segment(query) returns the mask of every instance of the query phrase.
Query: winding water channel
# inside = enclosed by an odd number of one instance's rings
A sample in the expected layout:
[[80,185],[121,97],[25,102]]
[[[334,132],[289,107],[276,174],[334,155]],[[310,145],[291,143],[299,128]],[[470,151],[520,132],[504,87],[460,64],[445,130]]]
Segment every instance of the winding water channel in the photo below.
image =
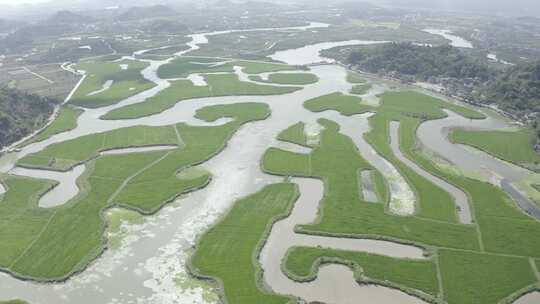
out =
[[[406,213],[414,212],[414,194],[405,180],[393,165],[378,155],[361,136],[370,130],[367,120],[370,114],[345,117],[335,112],[313,113],[303,108],[303,101],[335,92],[349,92],[352,85],[346,82],[346,70],[338,65],[313,66],[310,71],[318,76],[319,81],[291,94],[275,96],[237,96],[186,100],[159,114],[134,120],[106,121],[98,119],[110,111],[127,105],[141,102],[170,86],[170,82],[157,76],[157,69],[173,58],[162,61],[143,60],[151,65],[142,71],[143,76],[157,85],[153,88],[128,98],[115,105],[97,109],[86,109],[79,119],[77,128],[44,141],[29,145],[19,152],[7,154],[0,159],[0,172],[53,180],[60,183],[39,206],[47,207],[61,205],[77,194],[75,180],[84,170],[84,164],[65,174],[13,167],[17,160],[26,155],[40,151],[49,145],[91,134],[137,125],[162,126],[183,122],[195,125],[219,125],[227,120],[221,120],[210,124],[193,118],[196,110],[208,105],[244,102],[266,102],[271,107],[272,115],[268,120],[247,124],[235,134],[222,152],[202,166],[213,174],[213,179],[208,187],[183,197],[154,216],[146,217],[143,224],[123,225],[125,234],[120,248],[108,250],[84,272],[73,277],[65,283],[48,284],[20,281],[6,274],[0,274],[0,299],[20,298],[34,304],[61,303],[198,303],[216,303],[216,297],[201,283],[192,280],[186,272],[186,262],[198,236],[216,222],[235,200],[253,193],[268,184],[279,182],[281,178],[263,174],[259,162],[267,148],[275,146],[306,154],[310,150],[275,142],[276,134],[301,120],[313,126],[318,118],[324,117],[339,122],[343,134],[350,136],[364,158],[387,177],[390,185],[391,202],[407,205]],[[290,217],[276,224],[261,255],[261,263],[265,271],[265,281],[271,289],[281,293],[294,295],[310,301],[325,301],[329,303],[358,303],[358,299],[369,299],[371,303],[424,303],[418,299],[399,291],[379,286],[361,286],[356,283],[352,271],[346,267],[332,265],[321,268],[317,280],[304,284],[294,283],[280,271],[281,260],[287,249],[293,246],[318,246],[375,253],[395,257],[423,259],[423,252],[418,248],[384,241],[358,240],[307,236],[294,234],[294,225],[314,222],[323,192],[321,181],[310,179],[293,179],[300,186],[301,196]],[[418,132],[419,139],[427,146],[447,158],[460,167],[468,164],[458,160],[470,157],[470,150],[437,150],[438,145],[457,147],[440,138],[441,131],[448,126],[468,126],[468,122],[460,120],[450,114],[449,119],[431,122],[430,127],[422,126]],[[277,53],[272,57],[289,64],[298,64],[299,57],[306,64],[321,62],[320,50],[337,45],[348,45],[352,42],[324,44]],[[208,42],[208,36],[230,33],[230,31],[191,35],[192,40],[188,45],[189,49],[176,54],[180,57]],[[505,175],[502,169],[497,173],[514,183],[522,176],[513,171]],[[306,27],[282,29],[258,29],[263,30],[301,30],[328,25],[313,23]],[[488,121],[482,128],[504,128],[501,123]],[[466,222],[468,209],[456,199],[456,203],[462,207],[461,219]],[[490,157],[488,164],[482,157],[478,166],[492,166],[491,161],[501,162]],[[112,151],[108,153],[128,153],[145,151],[138,149]],[[144,54],[147,50],[142,50],[134,55]],[[456,190],[440,186],[450,192]],[[462,156],[452,159],[454,153]],[[237,75],[244,77],[236,68]],[[405,163],[414,169],[413,164]]]

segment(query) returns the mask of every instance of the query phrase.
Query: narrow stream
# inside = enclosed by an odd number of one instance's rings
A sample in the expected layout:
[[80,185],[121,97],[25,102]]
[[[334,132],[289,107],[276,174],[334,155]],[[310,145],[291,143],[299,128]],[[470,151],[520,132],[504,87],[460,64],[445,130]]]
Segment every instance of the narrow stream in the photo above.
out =
[[448,193],[452,196],[457,207],[460,222],[464,224],[472,224],[472,215],[468,199],[468,197],[465,192],[441,179],[422,169],[415,163],[407,158],[401,151],[399,143],[399,122],[393,121],[390,124],[390,129],[391,147],[394,154],[398,159],[418,174],[427,179]]
[[362,239],[347,239],[312,236],[294,233],[295,225],[310,224],[316,220],[320,203],[324,194],[324,186],[321,180],[296,178],[292,181],[299,186],[301,195],[295,205],[291,214],[287,219],[280,221],[273,226],[271,233],[261,253],[260,260],[264,270],[263,274],[265,282],[277,293],[297,296],[308,301],[320,301],[328,303],[356,304],[361,299],[369,299],[372,304],[409,303],[424,303],[423,301],[402,292],[379,286],[358,285],[355,281],[351,270],[346,267],[333,265],[321,268],[317,279],[308,283],[297,283],[288,278],[281,270],[282,261],[289,249],[296,246],[311,247],[318,247],[361,252],[365,252],[399,258],[424,259],[422,250],[413,246],[403,245],[386,241]]
[[540,208],[525,195],[516,189],[514,185],[528,178],[532,173],[525,169],[505,162],[495,158],[481,151],[464,146],[451,143],[448,138],[449,130],[456,128],[462,128],[482,130],[495,130],[507,128],[509,126],[504,122],[491,117],[483,120],[473,120],[465,118],[445,109],[448,116],[447,118],[425,122],[418,127],[417,135],[420,141],[430,150],[441,156],[457,167],[467,172],[474,172],[483,174],[488,181],[506,191],[522,209],[532,216],[540,220]]
[[58,183],[56,186],[40,198],[38,202],[39,207],[44,208],[53,208],[65,204],[79,193],[79,188],[77,185],[78,178],[83,174],[86,169],[85,165],[80,165],[67,172],[50,171],[38,169],[28,169],[20,167],[16,167],[9,172],[9,174],[40,179],[52,180]]

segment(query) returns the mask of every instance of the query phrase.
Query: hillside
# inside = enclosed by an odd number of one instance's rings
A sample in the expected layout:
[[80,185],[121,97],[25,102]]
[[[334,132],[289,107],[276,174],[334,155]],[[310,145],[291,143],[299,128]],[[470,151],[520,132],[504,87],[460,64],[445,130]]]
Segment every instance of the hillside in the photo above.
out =
[[447,45],[443,46],[431,47],[421,46],[408,43],[390,43],[388,44],[366,47],[360,50],[352,52],[349,57],[349,63],[358,67],[362,70],[372,73],[394,74],[396,76],[401,78],[406,77],[416,81],[427,81],[431,78],[457,78],[462,79],[467,78],[485,81],[489,79],[490,75],[490,71],[486,65],[463,54],[456,48]]
[[536,113],[540,113],[540,61],[535,62],[537,63],[520,65],[512,67],[502,73],[493,81],[488,84],[483,92],[483,102],[495,105],[505,111],[512,113],[522,119],[529,119],[534,117]]
[[21,91],[4,87],[0,89],[0,149],[19,140],[45,124],[49,117],[53,112],[56,100],[25,93]]

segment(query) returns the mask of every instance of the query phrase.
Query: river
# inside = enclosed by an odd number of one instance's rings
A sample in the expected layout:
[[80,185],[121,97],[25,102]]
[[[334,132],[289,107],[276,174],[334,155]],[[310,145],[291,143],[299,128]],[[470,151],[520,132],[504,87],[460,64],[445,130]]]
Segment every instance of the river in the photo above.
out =
[[[6,274],[0,274],[0,299],[21,298],[33,304],[64,303],[198,303],[215,303],[215,295],[203,284],[189,277],[185,265],[198,236],[214,224],[231,206],[234,201],[282,179],[262,173],[259,162],[268,147],[277,145],[276,137],[279,132],[300,121],[313,124],[321,117],[337,120],[342,126],[342,132],[353,139],[363,157],[384,173],[392,176],[391,196],[414,202],[412,191],[396,169],[376,153],[360,136],[369,130],[367,115],[344,117],[335,112],[313,113],[303,108],[303,101],[334,92],[349,92],[352,85],[346,82],[346,70],[338,65],[314,66],[309,70],[319,77],[319,81],[291,94],[275,96],[237,96],[186,100],[159,114],[138,119],[117,121],[103,121],[98,118],[114,109],[143,101],[170,86],[170,82],[157,76],[157,68],[173,59],[161,61],[145,60],[151,64],[142,73],[145,78],[156,83],[156,87],[126,99],[115,105],[97,109],[87,109],[80,117],[76,129],[55,136],[43,142],[28,145],[21,152],[4,155],[0,160],[0,171],[55,180],[67,190],[55,196],[53,201],[64,202],[77,191],[73,186],[80,169],[47,175],[47,171],[14,169],[17,159],[42,150],[49,145],[86,135],[137,125],[160,126],[183,122],[198,125],[210,125],[193,117],[197,109],[208,105],[244,102],[264,102],[270,105],[273,114],[268,120],[247,124],[236,133],[222,152],[201,166],[213,174],[214,178],[208,187],[183,197],[157,214],[145,218],[143,223],[124,225],[125,234],[119,248],[108,250],[85,271],[64,283],[42,284],[18,280]],[[352,303],[350,299],[368,298],[374,303],[424,303],[418,299],[396,290],[379,286],[361,286],[356,283],[351,270],[342,266],[328,266],[321,269],[318,279],[308,284],[293,283],[276,268],[285,248],[296,245],[320,245],[344,249],[365,251],[397,257],[424,258],[419,248],[389,242],[368,240],[348,240],[318,237],[298,236],[291,229],[293,224],[312,221],[322,194],[322,184],[316,180],[297,179],[302,195],[291,217],[276,225],[260,260],[269,273],[264,277],[270,287],[278,291],[295,294],[309,300],[323,300],[332,303]],[[271,56],[289,64],[297,64],[300,55],[304,63],[321,63],[320,51],[328,47],[354,43],[347,41],[341,43],[322,44],[277,53]],[[192,35],[188,50],[176,55],[184,55],[208,42],[206,37],[231,31]],[[431,137],[436,136],[439,129],[434,129],[426,134],[419,132],[420,138],[428,144]],[[285,243],[279,235],[291,236]],[[219,120],[211,125],[225,123]],[[286,149],[295,149],[290,146],[281,146]],[[459,153],[471,153],[465,149]],[[54,205],[48,201],[45,207]],[[302,30],[309,27],[292,29]]]

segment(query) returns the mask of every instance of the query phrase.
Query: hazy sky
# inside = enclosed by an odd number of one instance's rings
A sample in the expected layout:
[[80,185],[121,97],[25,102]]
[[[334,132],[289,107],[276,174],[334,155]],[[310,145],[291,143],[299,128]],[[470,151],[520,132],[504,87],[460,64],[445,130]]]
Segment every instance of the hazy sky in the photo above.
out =
[[[493,11],[510,13],[533,14],[537,15],[540,14],[540,0],[357,0],[360,1],[368,1],[374,3],[391,3],[408,7],[428,7],[449,10]],[[0,5],[4,4],[8,4],[12,5],[32,3],[31,4],[47,2],[60,2],[57,0],[0,0]],[[339,0],[326,0],[330,2],[339,2]],[[261,1],[277,1],[275,0],[258,0]],[[347,0],[352,2],[356,0]],[[65,3],[70,3],[66,1],[62,1]],[[122,1],[118,1],[118,3],[122,3]]]
[[18,4],[35,3],[39,3],[49,1],[47,0],[0,0],[0,4],[8,4],[13,5]]

